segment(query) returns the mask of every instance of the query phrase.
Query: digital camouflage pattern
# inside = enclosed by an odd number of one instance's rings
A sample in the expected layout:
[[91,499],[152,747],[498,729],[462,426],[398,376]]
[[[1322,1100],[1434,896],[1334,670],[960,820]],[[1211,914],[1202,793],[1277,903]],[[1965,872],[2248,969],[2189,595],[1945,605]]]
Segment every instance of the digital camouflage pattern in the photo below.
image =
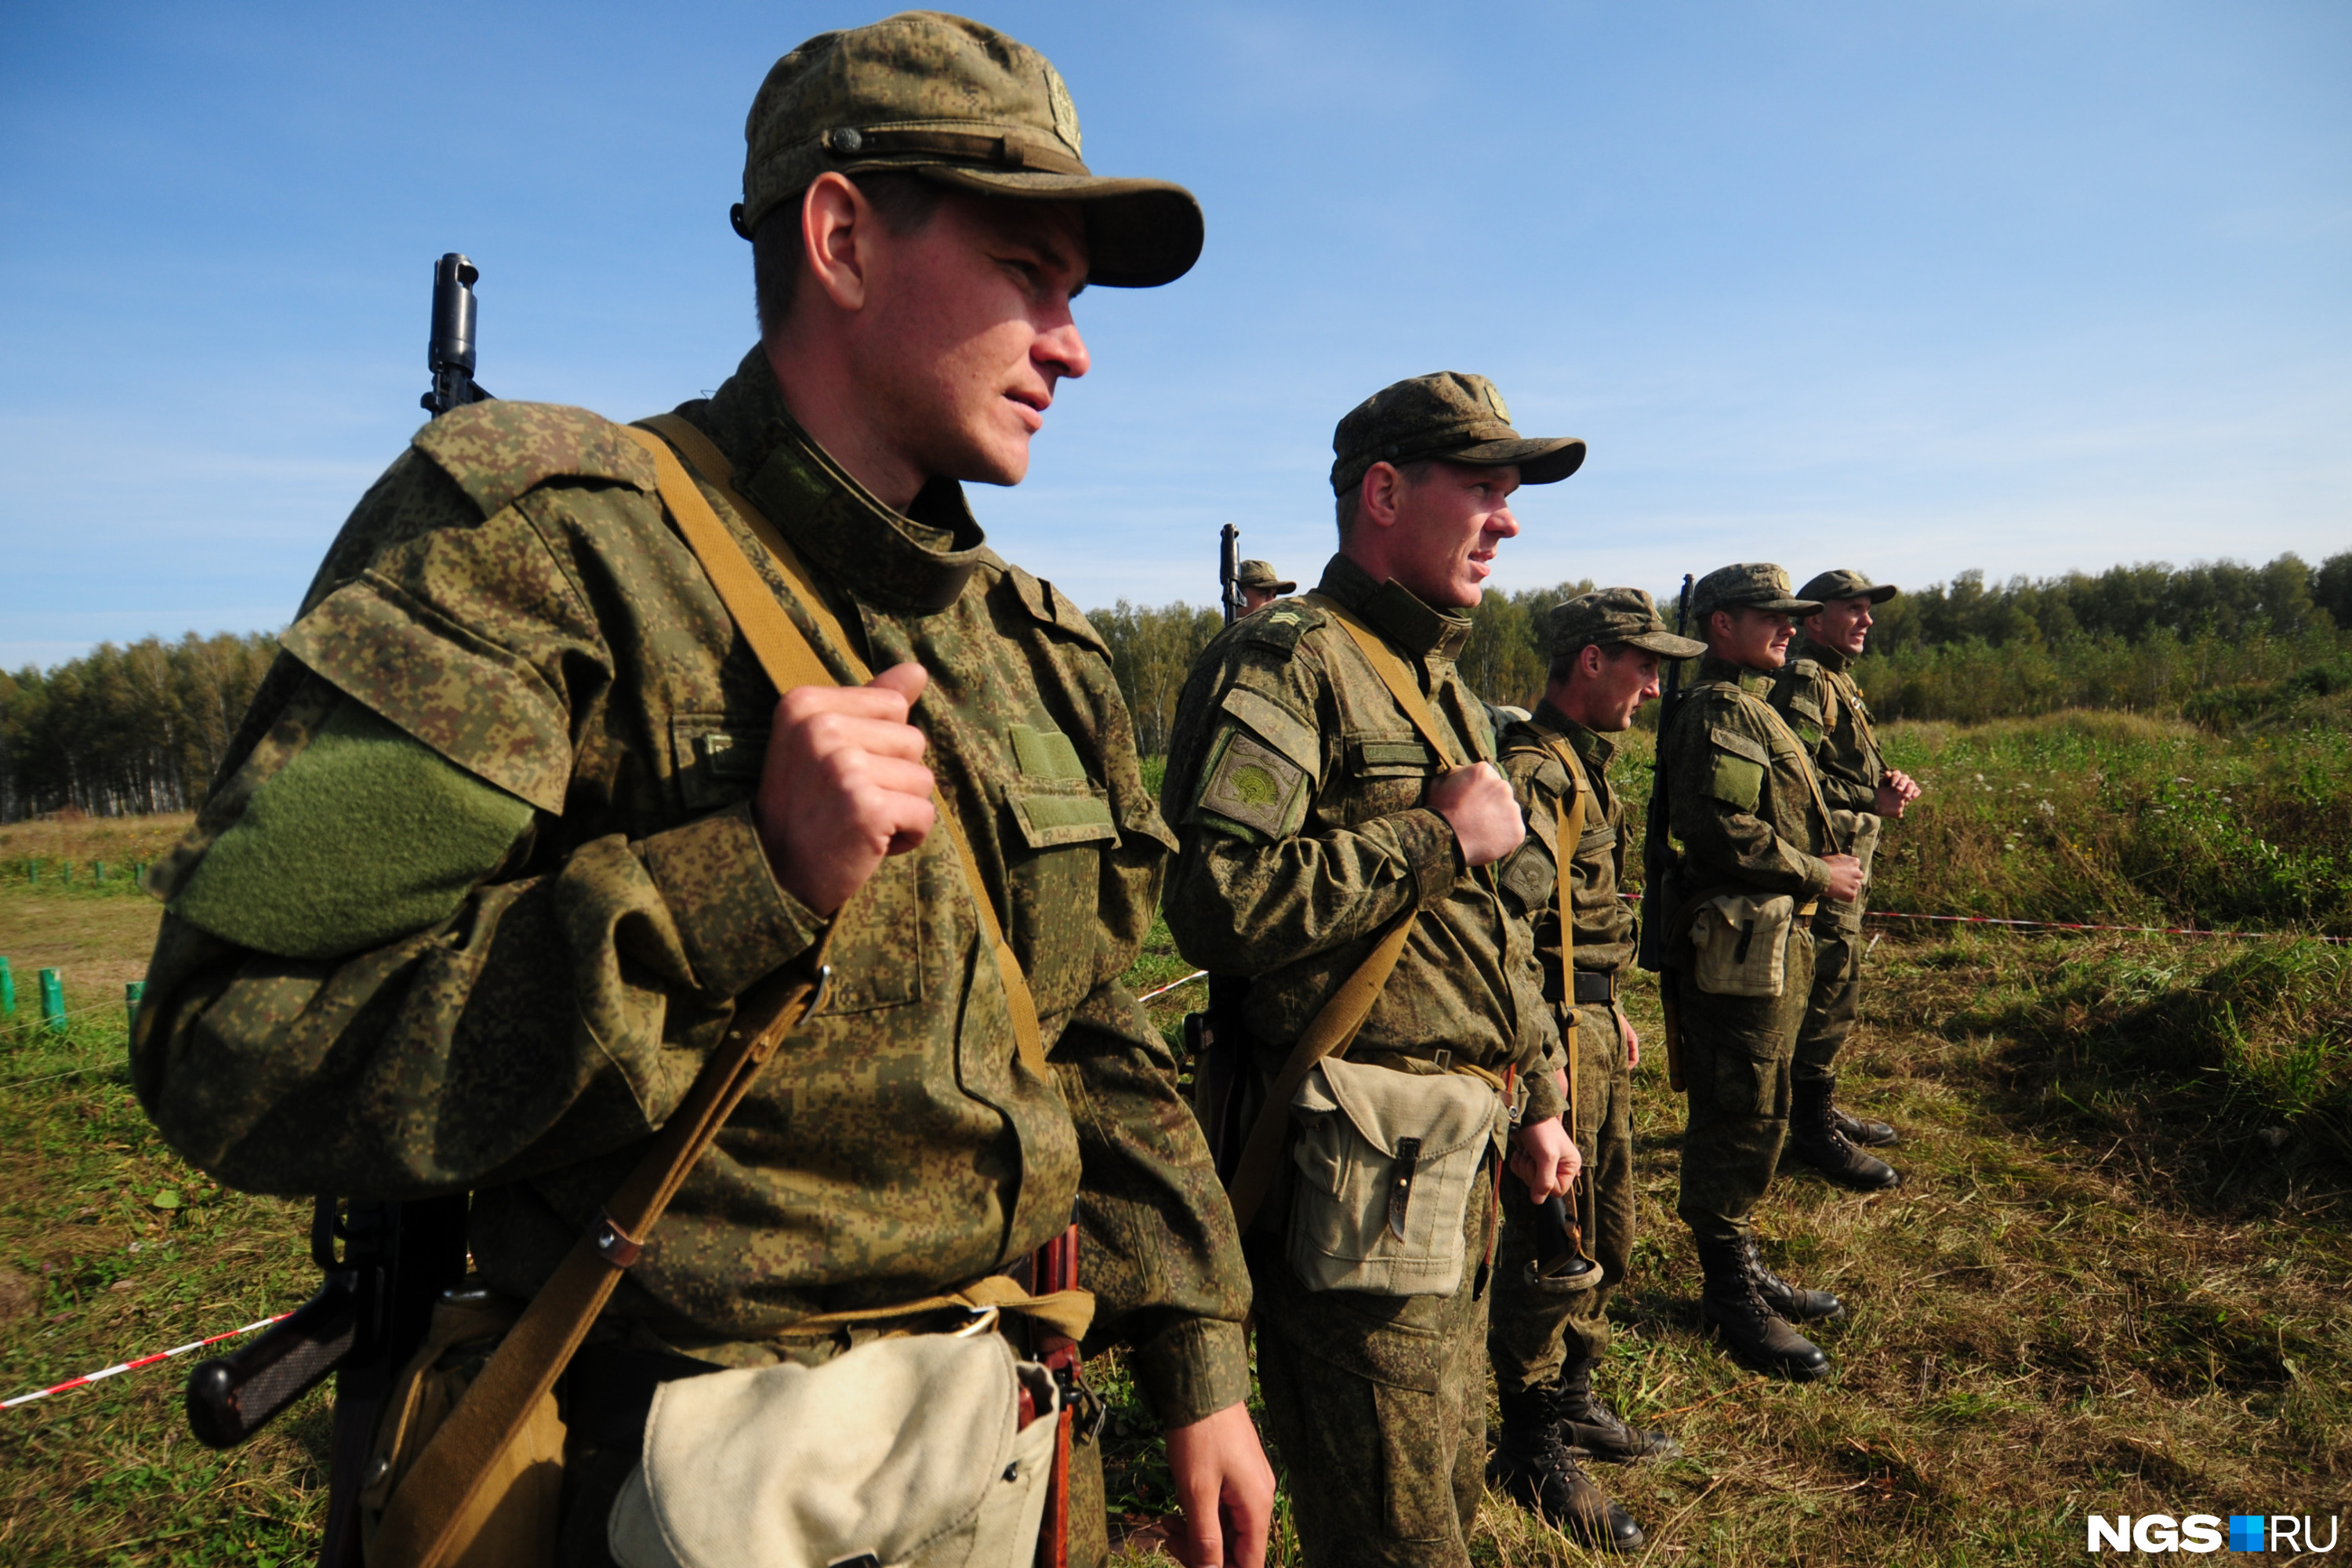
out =
[[[194,1163],[243,1190],[399,1197],[475,1189],[470,1245],[495,1289],[527,1297],[545,1279],[689,1086],[746,986],[782,965],[812,963],[828,927],[775,883],[748,815],[777,695],[655,497],[647,456],[583,410],[488,402],[435,420],[367,495],[328,554],[213,801],[159,880],[175,897],[205,877],[205,858],[340,710],[366,709],[449,767],[536,806],[530,826],[452,916],[389,942],[295,959],[225,941],[176,907],[164,920],[131,1052],[137,1092],[166,1138]],[[636,1334],[714,1362],[759,1363],[808,1315],[919,1298],[1005,1267],[1078,1217],[1099,1342],[1119,1339],[1163,1421],[1192,1422],[1244,1397],[1246,1291],[1237,1238],[1162,1039],[1118,978],[1146,934],[1171,838],[1144,787],[1103,644],[1066,596],[989,551],[955,484],[935,481],[902,517],[866,495],[799,432],[756,348],[714,397],[679,409],[738,464],[739,484],[805,555],[872,668],[918,658],[933,678],[914,718],[1032,985],[1053,1059],[1049,1083],[1018,1062],[1006,1001],[946,833],[886,864],[829,925],[834,983],[817,1018],[781,1050],[684,1186],[609,1309]],[[353,863],[405,854],[356,820],[341,825]],[[705,493],[760,559],[721,497]]]
[[[1269,1438],[1283,1460],[1285,1485],[1308,1568],[1468,1568],[1467,1541],[1485,1489],[1486,1435],[1483,1357],[1490,1296],[1465,1286],[1448,1296],[1387,1297],[1304,1289],[1290,1270],[1280,1237],[1254,1226],[1247,1250],[1257,1289],[1257,1362]],[[1465,1258],[1484,1258],[1494,1218],[1486,1192],[1491,1166],[1482,1172],[1465,1215]]]
[[[1305,1026],[1394,919],[1418,910],[1403,955],[1347,1052],[1352,1061],[1402,1058],[1519,1072],[1533,1121],[1558,1114],[1559,1042],[1525,923],[1507,903],[1492,868],[1466,870],[1452,826],[1422,802],[1443,765],[1341,625],[1310,601],[1287,600],[1235,623],[1203,651],[1180,698],[1161,798],[1181,839],[1164,911],[1181,951],[1202,968],[1254,978],[1244,1013],[1254,1046],[1243,1088],[1245,1125]],[[1303,1289],[1283,1247],[1288,1162],[1250,1235],[1262,1392],[1308,1562],[1317,1565],[1405,1564],[1467,1568],[1466,1534],[1483,1489],[1485,1293],[1476,1288],[1494,1213],[1486,1165],[1465,1209],[1472,1260],[1453,1295],[1397,1298]],[[1335,555],[1316,592],[1360,617],[1412,668],[1456,755],[1492,762],[1496,755],[1490,720],[1454,666],[1470,626]]]
[[1695,624],[1703,626],[1707,616],[1716,610],[1751,607],[1796,616],[1808,616],[1822,607],[1818,602],[1793,595],[1786,570],[1776,564],[1766,563],[1746,563],[1716,569],[1698,580],[1692,592],[1691,611]]
[[1631,1124],[1633,1084],[1620,1013],[1613,1004],[1570,1002],[1563,981],[1557,869],[1558,805],[1573,802],[1571,777],[1551,747],[1571,746],[1591,786],[1581,835],[1570,858],[1575,971],[1616,980],[1633,959],[1635,919],[1620,894],[1629,808],[1606,776],[1617,742],[1569,719],[1546,700],[1528,719],[1511,723],[1501,732],[1502,766],[1527,818],[1529,837],[1504,863],[1504,886],[1530,922],[1548,1002],[1574,1010],[1578,1059],[1574,1134],[1585,1168],[1575,1195],[1585,1249],[1603,1271],[1597,1287],[1572,1289],[1531,1276],[1539,1212],[1518,1183],[1504,1183],[1502,1244],[1497,1258],[1488,1349],[1499,1385],[1511,1394],[1551,1384],[1565,1361],[1595,1360],[1610,1342],[1605,1304],[1631,1265],[1635,1219]]
[[[1877,786],[1886,772],[1867,707],[1843,650],[1820,645],[1801,635],[1791,647],[1788,662],[1774,679],[1769,700],[1808,749],[1825,799],[1833,809],[1868,815],[1875,810]],[[1859,931],[1869,891],[1866,881],[1861,897],[1850,904],[1824,903],[1813,924],[1817,946],[1815,988],[1797,1037],[1793,1074],[1798,1080],[1833,1079],[1834,1059],[1853,1029],[1858,1008],[1864,946]],[[1853,588],[1842,598],[1879,594],[1858,574],[1843,574],[1829,586]],[[1826,574],[1807,585],[1811,590],[1832,574]]]
[[[1837,852],[1831,827],[1814,802],[1809,761],[1800,742],[1764,700],[1770,678],[1711,656],[1704,659],[1660,741],[1672,830],[1688,858],[1685,885],[1693,896],[1729,890],[1791,895],[1801,907],[1819,898],[1829,878],[1822,856]],[[1801,919],[1791,928],[1782,994],[1777,999],[1718,995],[1698,991],[1687,961],[1673,969],[1688,1110],[1677,1211],[1701,1240],[1727,1239],[1744,1231],[1748,1215],[1769,1184],[1787,1129],[1793,1042],[1811,991],[1813,940]]]
[[1511,425],[1509,411],[1498,389],[1486,376],[1446,371],[1399,381],[1370,396],[1342,418],[1335,428],[1331,479],[1337,494],[1350,492],[1374,463],[1383,461],[1399,465],[1431,458],[1481,465],[1517,465],[1522,484],[1546,484],[1566,479],[1581,465],[1587,446],[1580,438],[1523,438]]
[[[1355,1060],[1388,1054],[1430,1058],[1437,1050],[1498,1074],[1515,1064],[1530,1089],[1528,1117],[1540,1121],[1559,1110],[1548,1073],[1561,1058],[1526,926],[1506,909],[1493,869],[1465,870],[1452,826],[1421,802],[1441,764],[1341,626],[1309,602],[1286,601],[1236,622],[1204,649],[1180,695],[1161,799],[1181,839],[1164,904],[1170,928],[1186,959],[1215,973],[1254,977],[1244,1017],[1274,1069],[1328,997],[1400,913],[1421,910],[1402,958],[1349,1048]],[[1485,707],[1462,680],[1454,661],[1470,630],[1467,618],[1433,611],[1399,585],[1376,584],[1345,555],[1333,557],[1317,591],[1360,616],[1420,677],[1432,710],[1462,756],[1493,761],[1496,743]]]

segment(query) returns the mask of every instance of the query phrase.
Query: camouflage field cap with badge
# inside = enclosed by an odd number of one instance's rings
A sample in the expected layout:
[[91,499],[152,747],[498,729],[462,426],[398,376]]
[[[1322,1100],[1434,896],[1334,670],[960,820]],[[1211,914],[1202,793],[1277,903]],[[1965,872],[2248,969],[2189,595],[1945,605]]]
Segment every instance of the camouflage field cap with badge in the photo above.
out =
[[1402,379],[1365,400],[1339,421],[1332,441],[1336,458],[1330,476],[1335,492],[1344,495],[1354,488],[1375,462],[1406,463],[1433,458],[1481,466],[1517,465],[1522,484],[1549,484],[1575,473],[1587,454],[1581,438],[1527,438],[1513,429],[1507,406],[1493,383],[1477,374],[1446,372]]
[[1897,595],[1898,587],[1890,584],[1875,584],[1864,574],[1849,569],[1837,569],[1821,573],[1810,580],[1798,594],[1801,598],[1826,603],[1865,596],[1874,605],[1883,603]]
[[1297,585],[1295,581],[1279,579],[1272,563],[1263,560],[1253,559],[1240,562],[1234,580],[1242,587],[1285,595],[1295,593]]
[[984,25],[943,13],[913,10],[863,27],[816,35],[777,61],[763,82],[747,120],[743,200],[731,212],[736,231],[749,239],[763,218],[824,173],[910,172],[940,184],[993,197],[1083,203],[1090,256],[1089,282],[1114,287],[1154,287],[1180,278],[1197,259],[1203,239],[1202,212],[1191,192],[1167,181],[1096,176],[1082,160],[1077,114],[1063,78],[1040,53]]
[[1695,658],[1706,653],[1706,644],[1676,634],[1664,623],[1651,595],[1636,588],[1618,587],[1593,591],[1564,601],[1549,612],[1545,647],[1555,662],[1589,646],[1628,645],[1674,659]]
[[1823,607],[1819,600],[1793,595],[1788,574],[1780,565],[1769,563],[1738,563],[1717,569],[1699,580],[1692,594],[1692,615],[1703,626],[1706,617],[1717,610],[1753,608],[1798,616],[1810,616]]

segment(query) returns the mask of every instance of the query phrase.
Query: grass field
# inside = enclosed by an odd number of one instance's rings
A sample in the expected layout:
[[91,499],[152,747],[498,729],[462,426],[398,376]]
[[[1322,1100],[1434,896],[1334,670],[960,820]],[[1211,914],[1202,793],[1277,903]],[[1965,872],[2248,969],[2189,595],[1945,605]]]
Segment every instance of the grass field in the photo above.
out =
[[[1672,1210],[1681,1112],[1654,1061],[1637,1074],[1643,1238],[1602,1385],[1629,1416],[1678,1434],[1683,1458],[1601,1472],[1651,1533],[1650,1563],[1954,1565],[2074,1562],[2087,1513],[2352,1512],[2352,952],[2336,945],[1893,926],[1874,952],[1844,1098],[1903,1127],[1901,1192],[1863,1199],[1794,1172],[1775,1185],[1759,1218],[1781,1271],[1846,1296],[1851,1316],[1822,1332],[1837,1374],[1804,1388],[1747,1375],[1695,1334],[1696,1261]],[[305,1206],[219,1192],[151,1137],[121,1078],[121,979],[137,975],[155,913],[148,902],[89,888],[31,888],[0,869],[0,942],[26,995],[35,963],[64,966],[78,1017],[60,1041],[18,1027],[1,1048],[0,1382],[22,1391],[291,1306],[310,1289]],[[1888,746],[1933,792],[1892,844],[1879,901],[1896,908],[2149,923],[2221,923],[2189,899],[2236,887],[2231,925],[2343,931],[2343,810],[2352,788],[2337,733],[2242,733],[2225,743],[2189,728],[2062,716],[2015,727],[1899,726]],[[214,1456],[184,1433],[178,1363],[0,1414],[0,1562],[278,1564],[304,1554],[320,1510],[323,1411],[318,1400],[236,1455]],[[1139,1525],[1166,1506],[1157,1444],[1114,1364],[1097,1365],[1116,1405],[1108,1445],[1116,1506]],[[1585,1562],[1587,1555],[1498,1499],[1481,1513],[1478,1559],[1498,1566]],[[100,858],[83,836],[173,830],[95,824],[0,828],[0,867],[23,853]],[[1136,966],[1140,987],[1177,978],[1189,967],[1161,942]],[[2261,882],[2244,874],[2249,839],[2291,869]],[[1654,992],[1637,982],[1629,1011],[1654,1041]],[[2052,870],[2061,832],[2092,869]],[[2178,801],[2204,815],[2169,839]],[[1160,1006],[1171,1026],[1196,987]],[[37,851],[7,836],[49,833]]]

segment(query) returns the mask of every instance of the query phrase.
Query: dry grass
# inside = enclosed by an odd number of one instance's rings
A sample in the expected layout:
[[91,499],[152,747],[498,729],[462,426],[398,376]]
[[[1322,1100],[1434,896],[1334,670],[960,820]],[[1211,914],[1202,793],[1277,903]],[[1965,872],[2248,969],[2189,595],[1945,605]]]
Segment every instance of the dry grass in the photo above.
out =
[[[2218,1059],[2347,1052],[2340,971],[2235,973],[2241,951],[2193,943],[1994,935],[1880,944],[1846,1076],[1848,1101],[1904,1127],[1902,1193],[1862,1199],[1796,1173],[1776,1184],[1760,1218],[1783,1272],[1846,1295],[1851,1317],[1823,1332],[1838,1373],[1808,1388],[1746,1373],[1694,1332],[1696,1269],[1672,1212],[1681,1111],[1654,1061],[1639,1074],[1638,1167],[1644,1234],[1603,1387],[1628,1416],[1677,1432],[1684,1458],[1599,1471],[1650,1531],[1652,1563],[1959,1564],[2075,1561],[2087,1512],[2343,1511],[2352,1465],[2352,1271],[2344,1168],[2325,1139],[2210,1067]],[[121,1021],[103,1008],[63,1042],[18,1034],[0,1061],[0,1125],[16,1157],[0,1165],[0,1262],[37,1286],[37,1310],[0,1326],[0,1382],[23,1390],[294,1304],[310,1289],[299,1205],[217,1192],[160,1146],[121,1079]],[[184,1436],[176,1363],[0,1415],[0,1559],[12,1563],[272,1563],[309,1551],[319,1507],[320,1403],[234,1456],[215,1456]],[[153,906],[93,895],[56,899],[0,882],[0,952],[45,940],[135,973]],[[1139,1521],[1167,1504],[1156,1443],[1129,1395],[1109,1439],[1115,1498]],[[1488,1565],[1583,1563],[1588,1555],[1500,1499],[1481,1513],[1475,1554]],[[1630,1005],[1646,1037],[1656,1039],[1654,994],[1639,984]],[[1173,978],[1186,967],[1163,948],[1138,973]],[[2243,1045],[2228,1046],[2210,1009],[2224,1004]],[[1096,1368],[1116,1397],[1127,1394],[1115,1363]],[[1158,1010],[1172,1026],[1186,995]]]

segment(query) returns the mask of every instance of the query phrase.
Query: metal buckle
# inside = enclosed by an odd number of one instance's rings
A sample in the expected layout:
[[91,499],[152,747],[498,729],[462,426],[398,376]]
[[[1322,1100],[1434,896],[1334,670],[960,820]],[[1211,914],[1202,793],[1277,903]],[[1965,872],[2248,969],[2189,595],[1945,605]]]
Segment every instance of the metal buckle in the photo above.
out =
[[995,1305],[967,1309],[972,1314],[970,1321],[951,1331],[950,1337],[961,1339],[973,1338],[994,1330],[997,1326],[1001,1316],[1000,1310]]

